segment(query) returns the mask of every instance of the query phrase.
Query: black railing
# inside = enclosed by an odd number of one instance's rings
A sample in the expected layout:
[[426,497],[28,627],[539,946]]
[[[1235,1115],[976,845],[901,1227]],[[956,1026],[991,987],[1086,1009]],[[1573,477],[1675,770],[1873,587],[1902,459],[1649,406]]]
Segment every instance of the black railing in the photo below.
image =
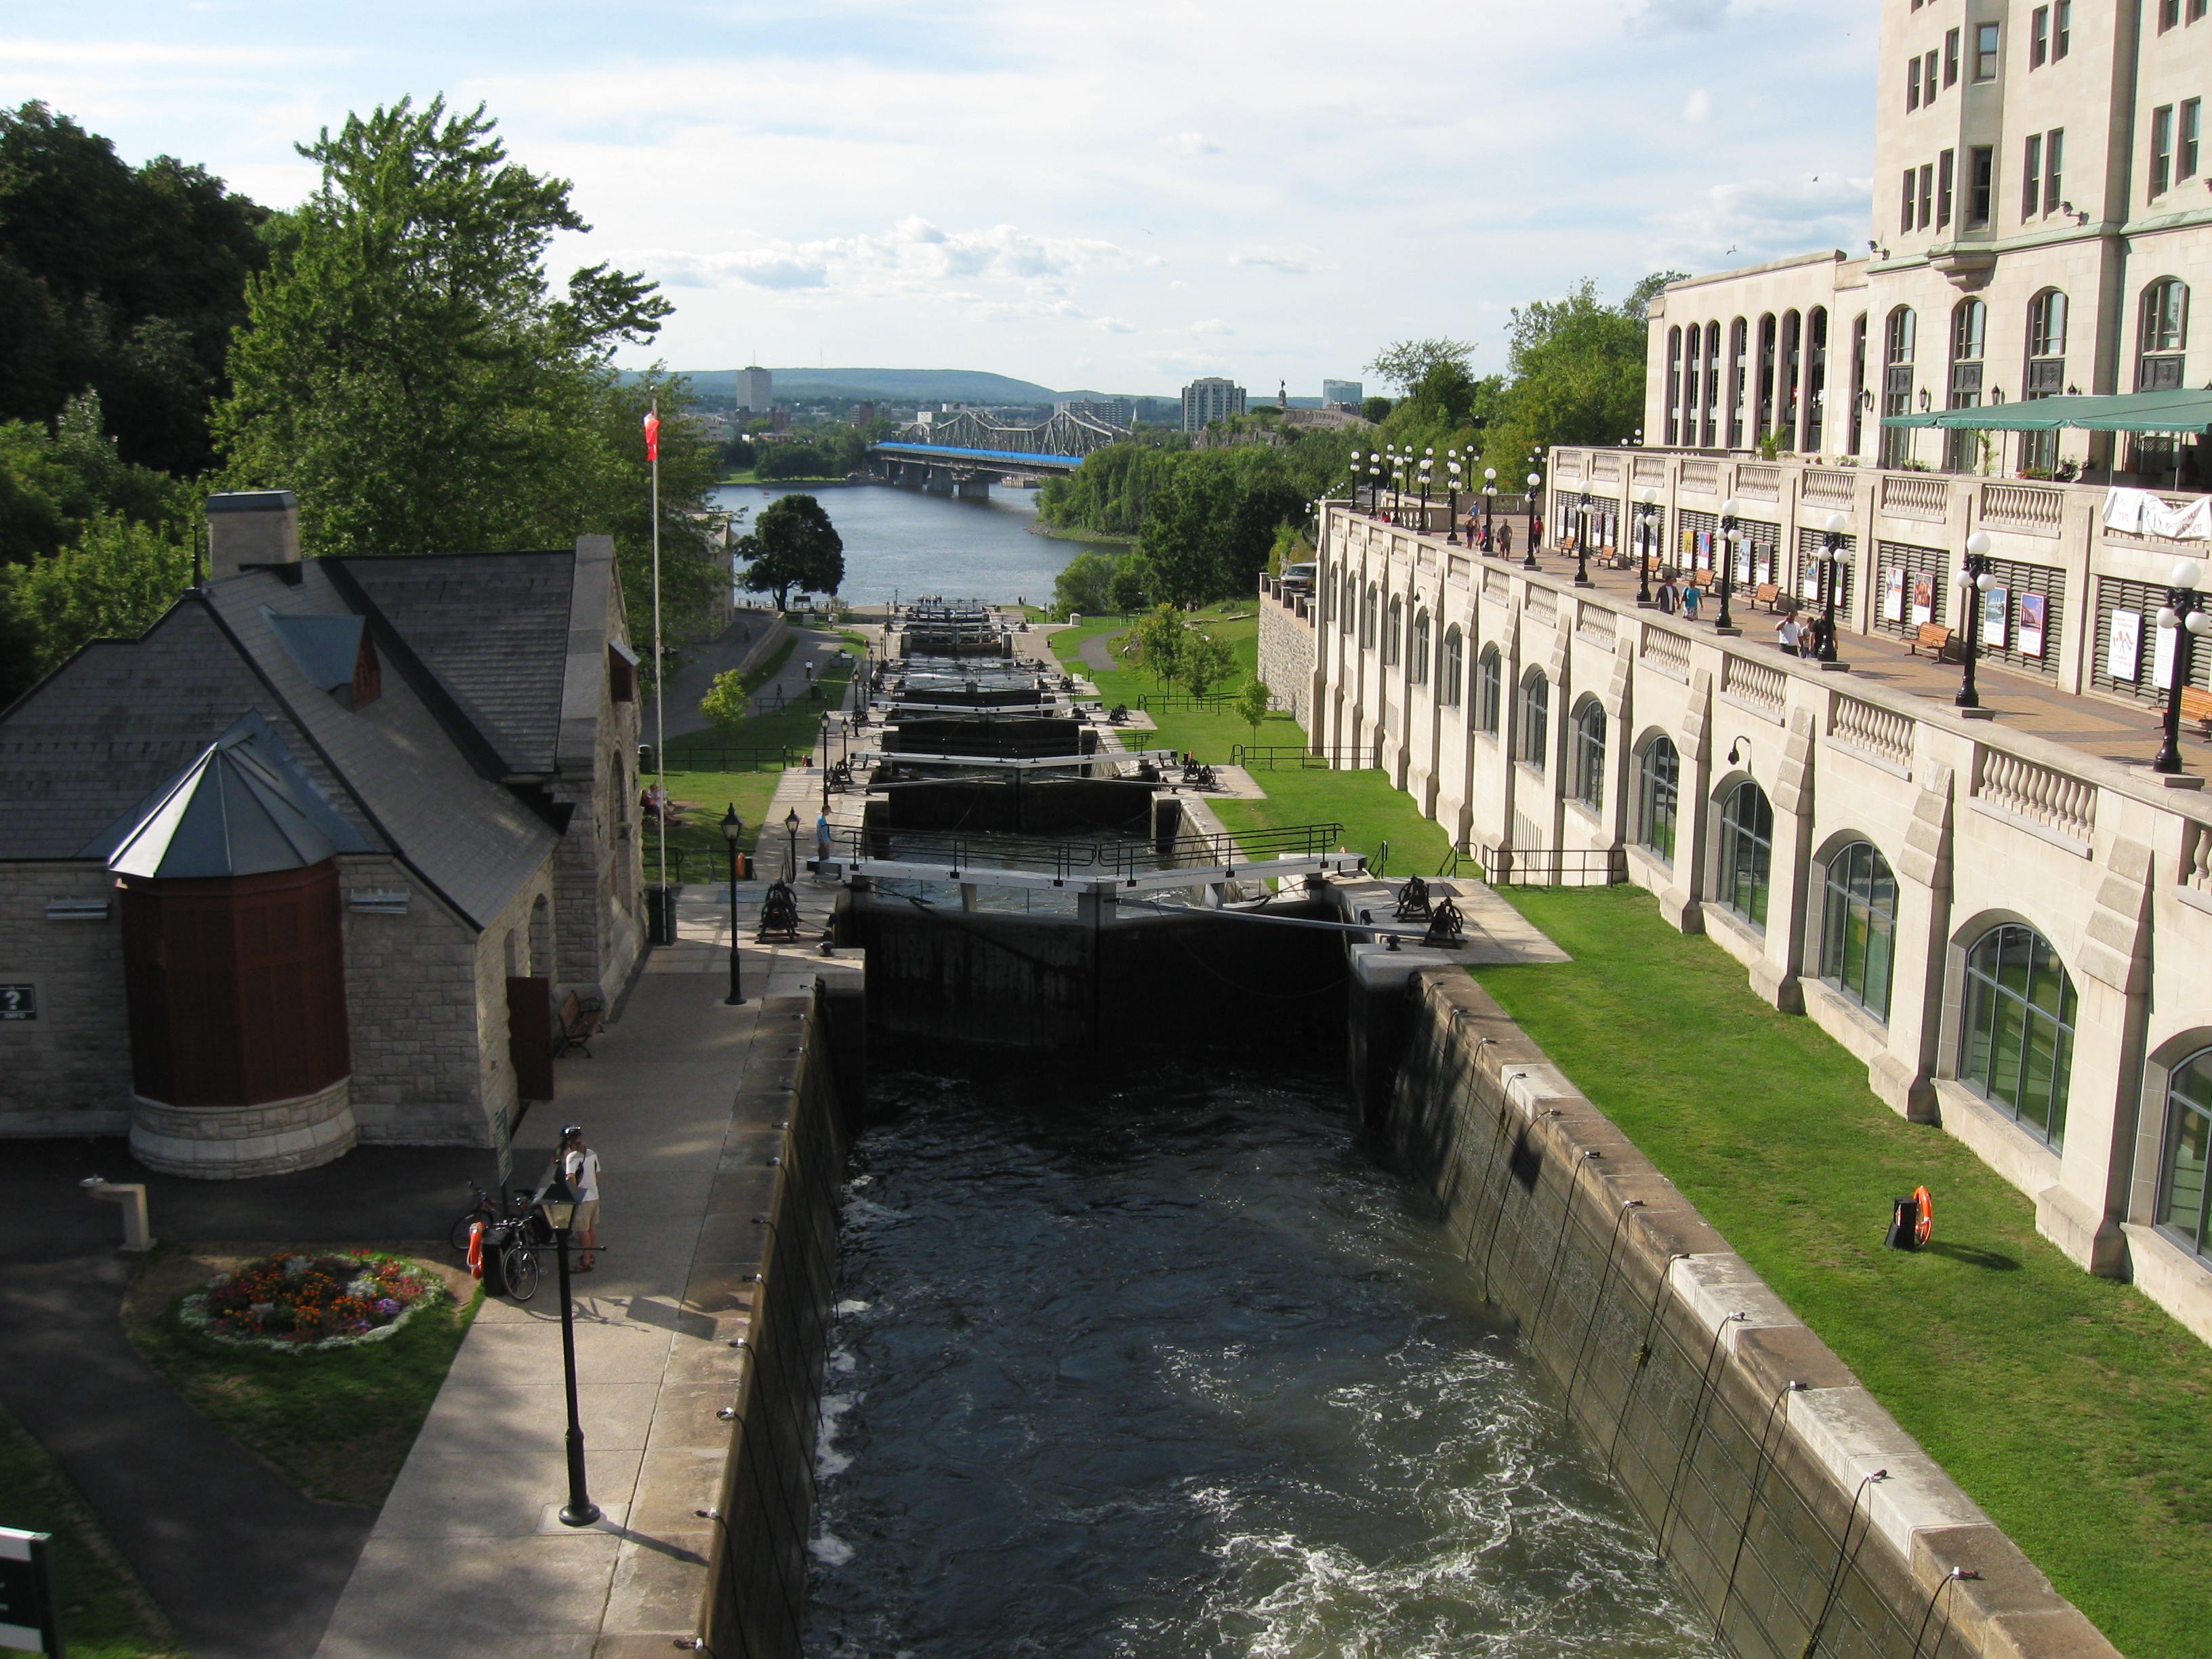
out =
[[1516,885],[1553,887],[1605,886],[1624,883],[1628,878],[1624,849],[1511,849],[1485,846],[1468,850],[1462,856],[1471,858],[1487,883],[1493,886]]
[[1149,713],[1172,712],[1198,712],[1223,713],[1232,712],[1241,693],[1221,692],[1200,694],[1159,694],[1140,696],[1137,707]]
[[1236,832],[1181,832],[1170,841],[1066,841],[1007,835],[848,829],[835,832],[847,859],[861,864],[872,859],[943,867],[949,880],[967,872],[1011,869],[1050,875],[1060,879],[1113,880],[1163,870],[1240,866],[1287,856],[1316,856],[1337,852],[1344,837],[1341,823],[1328,823]]
[[1380,769],[1382,763],[1381,744],[1325,746],[1317,751],[1300,745],[1238,744],[1232,744],[1231,763],[1251,770],[1341,769]]
[[664,757],[671,770],[738,772],[776,770],[808,763],[814,750],[788,746],[726,748],[690,746],[680,738],[672,741]]

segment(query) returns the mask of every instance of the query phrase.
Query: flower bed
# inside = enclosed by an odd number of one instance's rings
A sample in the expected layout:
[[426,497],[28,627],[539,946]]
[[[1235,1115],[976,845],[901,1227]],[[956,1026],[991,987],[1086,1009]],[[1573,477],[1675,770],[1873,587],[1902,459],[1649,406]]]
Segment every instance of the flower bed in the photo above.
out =
[[390,1338],[417,1310],[445,1301],[447,1292],[434,1276],[404,1258],[366,1250],[319,1255],[281,1252],[218,1275],[179,1303],[179,1315],[184,1324],[225,1345],[295,1352],[319,1352]]

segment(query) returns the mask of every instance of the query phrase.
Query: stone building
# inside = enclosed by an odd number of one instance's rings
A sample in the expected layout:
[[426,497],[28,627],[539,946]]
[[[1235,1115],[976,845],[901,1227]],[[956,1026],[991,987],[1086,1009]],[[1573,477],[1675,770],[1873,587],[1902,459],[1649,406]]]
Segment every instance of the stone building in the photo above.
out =
[[599,1006],[618,994],[639,957],[643,933],[636,779],[637,684],[609,538],[583,537],[572,551],[301,560],[290,495],[265,492],[210,501],[210,574],[139,639],[90,644],[0,717],[0,1135],[130,1135],[136,1155],[155,1169],[216,1177],[267,1174],[326,1161],[361,1141],[496,1145],[524,1099],[550,1097],[550,1024],[568,994]]
[[2061,396],[2160,392],[2205,383],[2207,356],[2190,341],[2190,296],[2212,250],[2212,153],[2203,149],[2203,95],[2212,60],[2212,21],[2198,0],[2075,5],[2069,0],[1979,0],[1972,6],[1882,0],[1873,217],[1863,256],[1827,251],[1674,283],[1652,303],[1644,434],[1648,441],[1705,450],[1752,450],[1771,437],[1783,453],[2040,477],[2094,471],[2172,485],[2208,483],[2203,437],[2155,431],[1923,429],[1905,421]]

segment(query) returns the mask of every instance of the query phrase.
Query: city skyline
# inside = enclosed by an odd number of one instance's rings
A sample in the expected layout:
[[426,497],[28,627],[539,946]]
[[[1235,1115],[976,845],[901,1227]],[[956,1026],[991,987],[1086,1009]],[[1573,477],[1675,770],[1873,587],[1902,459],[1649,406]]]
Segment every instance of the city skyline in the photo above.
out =
[[960,364],[1071,388],[1155,391],[1223,372],[1259,386],[1353,375],[1392,337],[1444,332],[1474,340],[1479,373],[1504,368],[1509,310],[1590,276],[1611,300],[1652,268],[1704,270],[1863,238],[1869,210],[1875,20],[1871,9],[1826,0],[1788,9],[1720,0],[1587,0],[1563,10],[1415,9],[1402,32],[1431,73],[1419,90],[1395,75],[1389,40],[1349,37],[1342,14],[1316,6],[1198,15],[1139,4],[1070,29],[988,0],[929,13],[856,0],[808,11],[743,4],[659,14],[651,37],[606,7],[565,6],[465,16],[400,5],[374,41],[351,38],[343,22],[215,1],[185,15],[126,3],[91,27],[62,18],[18,27],[0,53],[0,98],[44,100],[113,140],[130,161],[165,152],[204,164],[262,203],[290,205],[313,183],[291,145],[348,113],[405,95],[487,106],[521,164],[570,179],[592,232],[555,246],[555,273],[604,258],[658,279],[679,307],[655,345],[623,362]]

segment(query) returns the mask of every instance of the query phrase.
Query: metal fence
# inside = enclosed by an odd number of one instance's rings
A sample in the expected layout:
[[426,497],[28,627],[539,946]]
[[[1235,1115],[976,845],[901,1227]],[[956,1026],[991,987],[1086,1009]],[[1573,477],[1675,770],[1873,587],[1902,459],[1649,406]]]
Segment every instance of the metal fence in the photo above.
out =
[[1628,880],[1624,849],[1511,849],[1486,845],[1454,848],[1454,871],[1461,860],[1472,860],[1485,881],[1494,886],[1585,887],[1619,884]]
[[1237,744],[1232,744],[1230,763],[1251,770],[1345,769],[1380,769],[1382,763],[1381,745],[1328,745],[1317,750],[1297,745]]
[[1181,712],[1232,713],[1240,693],[1220,692],[1200,694],[1160,694],[1140,696],[1136,706],[1147,713]]
[[[791,766],[808,764],[812,748],[774,747],[695,747],[674,739],[664,756],[670,770],[742,772],[779,770]],[[648,753],[641,753],[641,763],[649,767]],[[641,750],[649,751],[649,745],[641,745]]]
[[1001,834],[848,829],[836,832],[848,858],[857,862],[872,859],[943,866],[949,880],[959,872],[1007,869],[1047,873],[1061,879],[1112,879],[1164,870],[1243,865],[1283,856],[1316,856],[1337,852],[1344,836],[1341,823],[1328,823],[1230,832],[1177,834],[1171,841],[1070,841]]

